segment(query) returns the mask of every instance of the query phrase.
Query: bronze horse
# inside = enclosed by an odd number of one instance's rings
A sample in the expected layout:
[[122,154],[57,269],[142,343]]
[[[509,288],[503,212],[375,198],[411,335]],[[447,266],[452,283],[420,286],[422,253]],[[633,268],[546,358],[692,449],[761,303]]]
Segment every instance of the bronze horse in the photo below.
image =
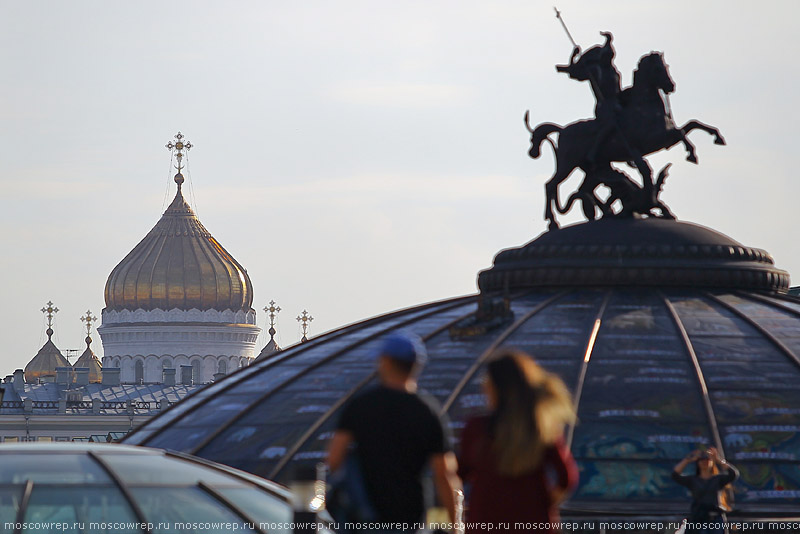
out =
[[[627,212],[648,213],[650,208],[660,208],[664,205],[658,201],[652,178],[652,170],[643,157],[682,142],[688,152],[687,160],[697,164],[695,148],[687,138],[687,134],[694,129],[700,129],[714,136],[714,143],[724,146],[725,142],[718,129],[693,119],[679,128],[667,112],[659,91],[669,94],[676,88],[661,53],[654,52],[641,58],[634,74],[634,83],[620,94],[621,109],[618,113],[615,126],[605,139],[595,139],[604,128],[597,119],[576,121],[564,127],[551,123],[544,123],[533,129],[529,125],[529,113],[525,113],[525,125],[532,135],[529,156],[535,159],[539,157],[541,144],[547,139],[553,146],[556,158],[556,171],[546,185],[546,201],[545,218],[549,220],[550,228],[558,228],[553,207],[559,208],[558,186],[578,167],[588,176],[611,175],[607,172],[610,162],[633,162],[641,173],[643,181],[642,193],[647,197],[645,201],[637,199],[637,209],[622,209]],[[553,133],[559,133],[557,146],[548,136]],[[593,158],[590,154],[592,145],[598,146]],[[580,198],[586,202],[591,200],[585,194]],[[584,211],[588,217],[589,209],[584,205]],[[643,212],[641,206],[649,206]],[[589,189],[582,186],[584,193]]]

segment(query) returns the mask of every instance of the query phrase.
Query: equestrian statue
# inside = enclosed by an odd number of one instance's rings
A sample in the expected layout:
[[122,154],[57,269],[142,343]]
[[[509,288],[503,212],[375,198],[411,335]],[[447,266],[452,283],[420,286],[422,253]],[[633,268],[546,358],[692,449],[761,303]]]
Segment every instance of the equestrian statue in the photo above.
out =
[[[556,66],[557,70],[578,81],[589,81],[596,100],[594,119],[576,121],[563,127],[552,123],[542,123],[534,129],[529,125],[529,113],[525,112],[525,125],[532,135],[529,156],[535,159],[541,155],[541,145],[546,140],[554,147],[556,170],[546,185],[546,203],[545,216],[551,229],[558,229],[554,210],[563,215],[571,209],[573,203],[580,200],[586,218],[594,221],[598,208],[603,217],[652,217],[675,218],[667,206],[659,200],[669,166],[664,167],[653,181],[653,172],[645,156],[682,143],[687,151],[687,161],[697,163],[694,145],[686,138],[689,132],[698,128],[713,136],[715,144],[724,145],[724,140],[718,129],[693,119],[681,127],[676,126],[665,100],[676,89],[662,54],[653,52],[641,58],[634,73],[632,86],[621,90],[619,73],[614,64],[615,53],[612,33],[602,32],[605,42],[581,53],[580,47],[575,46],[569,64]],[[564,207],[560,206],[558,188],[577,167],[584,172],[584,179],[578,190],[570,196]],[[622,171],[613,166],[612,162],[624,162],[636,168],[641,176],[641,185]],[[597,197],[596,190],[601,184],[609,189],[609,195],[604,202]],[[551,134],[558,134],[557,142],[550,138]],[[620,207],[611,206],[618,200]]]

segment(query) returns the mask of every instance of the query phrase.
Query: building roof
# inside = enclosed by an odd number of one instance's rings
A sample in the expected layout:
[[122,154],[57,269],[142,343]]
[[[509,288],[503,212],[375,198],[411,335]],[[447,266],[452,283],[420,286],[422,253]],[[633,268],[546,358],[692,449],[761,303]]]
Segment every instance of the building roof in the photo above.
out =
[[93,415],[92,398],[101,400],[99,413],[106,415],[128,414],[129,406],[138,414],[152,414],[160,411],[159,402],[166,401],[169,405],[174,404],[203,387],[203,385],[179,385],[169,386],[161,384],[128,384],[111,386],[98,383],[92,383],[82,386],[52,383],[26,384],[23,391],[16,390],[11,383],[7,383],[0,413],[4,415],[25,413],[24,401],[30,399],[31,414],[58,414],[58,401],[67,398],[67,391],[80,394],[82,400],[78,402],[68,402],[64,413],[76,415]]

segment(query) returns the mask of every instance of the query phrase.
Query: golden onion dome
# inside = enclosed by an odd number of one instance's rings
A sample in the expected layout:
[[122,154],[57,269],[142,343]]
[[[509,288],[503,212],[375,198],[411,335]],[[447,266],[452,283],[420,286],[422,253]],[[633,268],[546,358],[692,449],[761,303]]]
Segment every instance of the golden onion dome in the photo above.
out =
[[250,311],[252,305],[253,293],[251,281],[246,271],[202,225],[182,195],[181,186],[183,179],[180,169],[174,180],[178,183],[178,191],[174,199],[154,228],[142,240],[111,272],[105,287],[106,310],[126,310],[181,309]]
[[85,350],[73,366],[74,369],[85,368],[89,368],[89,383],[100,383],[102,380],[102,365],[99,359],[93,352],[90,347],[92,340],[88,335],[85,339],[87,345]]
[[24,370],[24,378],[27,383],[35,383],[39,380],[46,378],[51,378],[55,379],[57,367],[71,367],[70,363],[62,354],[52,341],[53,329],[48,327],[47,332],[48,340],[40,349],[34,357],[26,366]]

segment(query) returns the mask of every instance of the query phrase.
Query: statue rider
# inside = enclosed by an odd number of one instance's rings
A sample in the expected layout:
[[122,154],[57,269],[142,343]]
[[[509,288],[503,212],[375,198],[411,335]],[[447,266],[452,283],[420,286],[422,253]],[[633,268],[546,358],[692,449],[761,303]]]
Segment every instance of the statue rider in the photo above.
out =
[[615,51],[612,45],[613,35],[609,32],[600,32],[605,39],[605,44],[592,47],[581,54],[580,46],[576,46],[573,50],[569,65],[557,65],[555,70],[568,74],[571,79],[582,81],[589,81],[596,100],[595,113],[600,129],[588,153],[589,161],[594,161],[600,146],[618,126],[618,115],[621,110],[620,95],[621,91],[620,74],[613,62],[615,55]]

